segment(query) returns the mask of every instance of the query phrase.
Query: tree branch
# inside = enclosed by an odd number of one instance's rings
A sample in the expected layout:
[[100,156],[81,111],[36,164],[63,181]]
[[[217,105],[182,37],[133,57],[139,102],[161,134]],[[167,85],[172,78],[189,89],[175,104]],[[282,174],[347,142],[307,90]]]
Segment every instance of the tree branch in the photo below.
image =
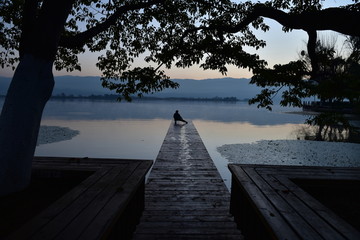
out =
[[311,69],[312,69],[310,74],[312,79],[316,79],[317,78],[317,74],[319,69],[319,65],[317,59],[316,49],[317,39],[317,34],[316,30],[311,30],[307,31],[309,38],[307,46],[308,52],[311,62]]
[[260,17],[264,17],[272,19],[278,22],[284,26],[293,29],[301,29],[306,31],[311,30],[332,30],[347,35],[356,36],[360,36],[360,28],[353,26],[358,23],[360,19],[360,11],[353,11],[341,8],[330,8],[318,11],[312,11],[299,14],[289,14],[283,11],[270,7],[266,6],[263,4],[256,4],[253,11],[248,16],[248,17],[238,24],[234,26],[228,26],[223,28],[224,31],[232,33],[238,32],[255,20]]
[[[196,27],[185,31],[180,39],[182,44],[184,38],[189,34],[201,30],[205,30],[209,31],[218,30],[222,33],[226,32],[229,33],[236,33],[247,27],[247,26],[260,17],[264,17],[272,19],[278,22],[285,27],[292,29],[300,29],[306,31],[309,36],[308,50],[311,58],[313,61],[317,57],[311,52],[315,50],[315,46],[317,34],[316,33],[317,30],[331,30],[348,35],[360,37],[360,28],[353,25],[360,21],[360,12],[358,11],[339,8],[330,8],[318,11],[305,12],[301,14],[290,14],[280,10],[261,4],[255,4],[253,10],[248,16],[239,23],[233,26],[225,25],[215,25]],[[318,68],[316,63],[312,61],[312,66],[315,71]]]
[[162,3],[166,0],[153,0],[147,2],[136,4],[127,4],[120,7],[109,17],[104,21],[89,29],[74,36],[68,37],[63,37],[61,40],[59,45],[63,47],[72,48],[81,47],[85,45],[87,41],[88,41],[100,33],[107,30],[111,26],[115,24],[117,19],[123,14],[129,11],[141,9]]

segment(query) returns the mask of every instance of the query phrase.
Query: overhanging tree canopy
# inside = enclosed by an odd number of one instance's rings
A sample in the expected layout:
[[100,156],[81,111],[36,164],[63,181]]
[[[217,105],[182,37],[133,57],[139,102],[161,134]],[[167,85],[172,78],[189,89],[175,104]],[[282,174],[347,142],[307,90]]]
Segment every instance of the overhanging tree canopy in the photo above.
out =
[[[226,42],[226,33],[239,34],[250,25],[258,22],[265,18],[273,19],[282,25],[284,31],[290,31],[294,29],[304,30],[308,34],[309,38],[307,45],[307,53],[310,64],[302,60],[297,60],[284,65],[275,65],[273,70],[266,68],[266,63],[258,60],[251,70],[253,70],[254,75],[251,82],[265,88],[259,95],[251,100],[250,103],[254,103],[258,102],[260,107],[266,107],[271,109],[272,101],[271,97],[277,94],[282,87],[289,87],[283,94],[282,105],[288,105],[301,106],[301,98],[319,94],[310,90],[313,88],[312,83],[317,83],[324,82],[324,72],[319,65],[321,60],[317,48],[319,40],[317,35],[317,31],[322,30],[330,30],[353,37],[355,41],[359,41],[360,33],[360,28],[353,25],[360,20],[360,5],[357,0],[352,4],[335,8],[322,9],[321,0],[307,1],[297,1],[299,0],[287,1],[277,0],[275,1],[268,1],[263,4],[248,4],[245,13],[239,20],[235,21],[220,17],[212,19],[208,24],[187,31],[188,33],[205,31],[213,33],[213,39],[219,38],[220,44]],[[224,56],[217,56],[217,59],[225,59],[230,56],[236,58],[236,54],[228,53],[225,51]],[[359,76],[354,71],[352,76],[346,75],[355,81],[360,82]],[[347,60],[352,61],[353,65],[360,64],[359,60],[352,57]],[[239,65],[236,61],[231,62],[239,67],[244,67],[244,58]],[[359,48],[352,48],[352,55],[359,54]],[[205,67],[212,68],[214,61],[210,61]],[[261,25],[261,29],[267,31],[267,25]],[[217,52],[207,48],[207,51],[212,53]],[[224,65],[213,68],[224,69]],[[359,88],[356,93],[359,95]],[[317,89],[322,90],[319,86]]]
[[[220,15],[231,3],[226,0],[187,1],[181,0],[170,1],[164,0],[116,0],[99,2],[94,0],[64,0],[60,1],[46,0],[5,0],[0,2],[0,40],[1,58],[0,63],[2,67],[11,66],[18,62],[15,73],[8,91],[0,118],[0,195],[7,194],[25,187],[29,181],[31,170],[31,162],[34,154],[42,113],[45,105],[51,95],[54,83],[52,72],[53,65],[57,69],[64,69],[71,71],[80,69],[77,55],[85,51],[100,52],[97,65],[103,73],[103,85],[118,92],[128,99],[133,94],[139,94],[157,91],[167,87],[176,87],[158,66],[164,63],[160,59],[159,55],[171,59],[170,55],[164,56],[162,49],[169,49],[176,43],[185,30],[205,21],[212,15]],[[146,52],[148,62],[152,61],[155,66],[140,68],[131,66],[135,59]],[[189,54],[182,58],[184,65],[188,65],[202,57],[195,54]]]
[[[43,54],[50,58],[55,55],[54,65],[56,70],[66,69],[67,71],[82,70],[77,56],[86,51],[99,52],[97,67],[103,72],[103,85],[123,95],[126,99],[130,99],[130,95],[153,92],[170,87],[178,87],[175,83],[171,82],[159,67],[187,67],[199,63],[205,58],[204,69],[217,68],[225,74],[226,70],[225,65],[234,63],[243,67],[253,68],[262,63],[256,54],[247,54],[242,48],[246,45],[257,48],[265,46],[264,41],[257,40],[248,27],[241,30],[242,36],[226,35],[226,42],[221,43],[212,37],[212,33],[204,31],[191,34],[185,34],[186,30],[210,23],[214,17],[222,16],[232,21],[241,19],[246,11],[247,5],[236,5],[227,0],[216,1],[212,0],[200,1],[167,1],[163,0],[143,1],[94,1],[84,0],[74,1],[70,14],[65,24],[65,30],[61,35],[56,52],[46,49],[46,45],[38,39],[34,40],[34,34],[30,34],[43,17],[40,13],[45,12],[44,8],[47,1],[27,0],[19,0],[15,1],[5,0],[0,6],[4,14],[4,24],[0,26],[0,32],[3,39],[2,46],[4,51],[0,62],[2,66],[13,66],[19,59],[17,54],[18,50],[21,57],[26,51],[38,55]],[[142,69],[132,66],[135,59],[144,55],[149,67]],[[256,28],[265,27],[261,20],[252,23]],[[234,55],[219,60],[220,53],[223,57],[227,54]],[[28,46],[37,41],[37,46]],[[211,55],[205,56],[208,51],[212,51]],[[19,20],[24,16],[24,21]],[[152,81],[145,81],[152,78]]]

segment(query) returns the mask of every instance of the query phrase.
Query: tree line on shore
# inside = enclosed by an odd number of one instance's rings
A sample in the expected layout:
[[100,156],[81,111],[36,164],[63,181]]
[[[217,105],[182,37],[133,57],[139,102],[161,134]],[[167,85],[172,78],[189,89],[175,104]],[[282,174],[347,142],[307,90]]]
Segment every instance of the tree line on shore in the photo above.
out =
[[[219,96],[209,98],[205,97],[154,97],[150,96],[136,97],[136,96],[131,98],[134,100],[167,100],[188,101],[204,101],[225,102],[235,102],[242,101],[246,102],[250,99],[239,99],[235,97],[217,97]],[[75,95],[71,94],[67,95],[63,93],[61,94],[55,95],[50,98],[53,99],[79,99],[100,100],[118,100],[119,95],[115,94],[111,94],[95,95],[94,94],[85,96],[81,95]]]

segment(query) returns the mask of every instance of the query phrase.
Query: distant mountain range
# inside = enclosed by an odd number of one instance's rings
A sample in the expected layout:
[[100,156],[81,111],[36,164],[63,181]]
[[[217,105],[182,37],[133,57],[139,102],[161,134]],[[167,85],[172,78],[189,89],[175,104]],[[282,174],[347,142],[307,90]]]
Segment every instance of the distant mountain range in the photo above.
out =
[[[145,95],[150,97],[152,96],[162,98],[167,98],[171,97],[176,98],[196,98],[235,97],[241,100],[253,97],[262,89],[249,83],[250,79],[240,78],[239,79],[233,78],[218,78],[216,79],[206,79],[202,80],[186,79],[172,79],[181,85],[178,89],[165,89],[164,91],[153,94]],[[90,77],[70,76],[59,76],[55,78],[55,87],[53,93],[54,96],[64,94],[66,95],[83,96],[113,94],[115,93],[101,86],[100,77],[88,76]],[[11,78],[0,77],[0,95],[5,95],[7,91]]]

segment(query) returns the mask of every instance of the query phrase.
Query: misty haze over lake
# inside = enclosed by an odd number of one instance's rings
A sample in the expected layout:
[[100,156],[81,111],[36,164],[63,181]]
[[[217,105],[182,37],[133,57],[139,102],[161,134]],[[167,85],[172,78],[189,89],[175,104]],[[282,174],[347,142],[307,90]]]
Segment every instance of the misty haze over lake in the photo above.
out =
[[298,108],[282,108],[278,106],[274,107],[273,111],[269,111],[265,109],[260,109],[253,105],[249,106],[247,102],[223,102],[201,101],[161,100],[135,100],[131,102],[101,101],[85,100],[50,100],[45,109],[44,115],[45,119],[49,117],[54,118],[73,120],[105,120],[128,119],[172,119],[172,113],[179,109],[183,117],[192,120],[203,120],[223,122],[247,122],[256,125],[274,125],[290,123],[303,123],[305,118],[292,114],[286,114],[286,112],[297,111],[301,110]]
[[[243,143],[248,143],[260,140],[291,139],[296,139],[296,130],[302,126],[307,117],[299,114],[291,114],[286,112],[301,111],[297,108],[286,108],[274,107],[273,112],[263,109],[258,109],[255,105],[250,106],[245,102],[225,102],[146,100],[137,100],[130,102],[79,100],[50,100],[46,106],[41,125],[67,127],[79,131],[79,134],[70,140],[37,146],[36,155],[45,156],[115,158],[136,159],[155,159],[171,123],[173,114],[177,109],[185,119],[193,121],[206,147],[224,179],[229,178],[229,172],[227,168],[227,161],[217,152],[216,148],[224,144]],[[0,106],[1,108],[5,98],[0,98]]]

